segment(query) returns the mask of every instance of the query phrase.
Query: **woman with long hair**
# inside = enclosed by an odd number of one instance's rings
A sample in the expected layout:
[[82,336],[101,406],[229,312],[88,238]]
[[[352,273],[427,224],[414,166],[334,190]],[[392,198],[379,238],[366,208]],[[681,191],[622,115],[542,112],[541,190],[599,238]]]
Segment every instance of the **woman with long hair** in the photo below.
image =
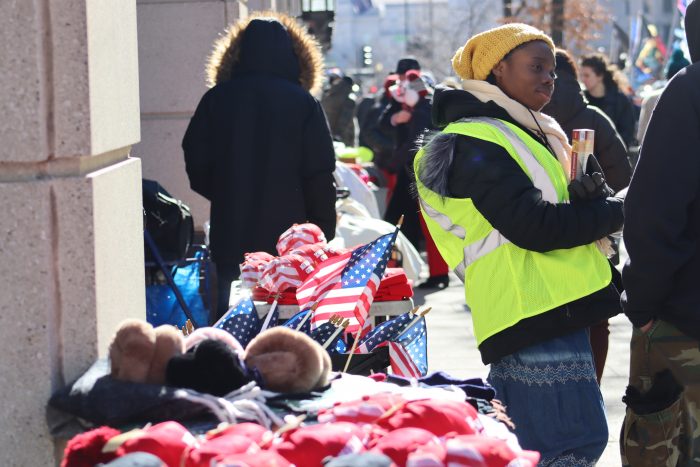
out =
[[635,142],[635,131],[637,116],[633,103],[621,88],[624,78],[616,66],[610,64],[604,55],[597,53],[583,56],[581,60],[580,78],[585,87],[585,96],[591,105],[598,107],[613,121],[618,132],[628,147]]

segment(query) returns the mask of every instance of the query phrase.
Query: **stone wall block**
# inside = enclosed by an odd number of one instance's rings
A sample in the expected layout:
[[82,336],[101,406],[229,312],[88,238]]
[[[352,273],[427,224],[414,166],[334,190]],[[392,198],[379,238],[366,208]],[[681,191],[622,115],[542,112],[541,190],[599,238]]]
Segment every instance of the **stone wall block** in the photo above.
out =
[[139,3],[138,8],[138,31],[140,74],[141,112],[145,114],[192,114],[202,95],[206,92],[205,65],[214,41],[226,26],[225,9],[224,1],[212,2],[162,3]]
[[192,212],[196,229],[202,229],[202,224],[209,219],[209,201],[199,195],[190,189],[185,167],[184,155],[180,145],[189,121],[189,117],[182,118],[160,119],[148,119],[142,121],[142,127],[143,141],[134,147],[132,154],[142,159],[144,177],[158,181],[166,190],[189,206]]
[[[39,130],[42,126],[41,75],[39,58],[40,52],[41,23],[37,15],[36,2],[28,1],[0,1],[0,16],[4,23],[22,25],[22,27],[0,27],[0,62],[2,69],[0,76],[0,113],[3,117],[0,127],[0,162],[9,161],[37,161],[45,157],[42,153],[42,134]],[[19,49],[24,53],[17,53]]]
[[0,183],[0,198],[3,204],[3,213],[0,217],[0,311],[0,396],[4,402],[0,424],[0,464],[8,466],[53,465],[53,442],[48,433],[45,421],[45,405],[54,386],[61,383],[60,362],[56,352],[57,346],[56,331],[59,325],[53,304],[57,300],[53,266],[50,188],[46,182],[25,183]]

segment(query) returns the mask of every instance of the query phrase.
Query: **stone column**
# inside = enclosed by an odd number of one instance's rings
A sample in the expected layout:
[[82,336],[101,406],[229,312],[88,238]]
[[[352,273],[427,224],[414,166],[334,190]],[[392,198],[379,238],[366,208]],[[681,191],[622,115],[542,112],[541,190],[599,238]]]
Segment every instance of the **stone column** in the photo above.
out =
[[3,409],[0,421],[0,464],[4,466],[52,465],[60,459],[46,425],[45,405],[52,392],[82,374],[96,358],[106,355],[107,347],[118,323],[126,317],[145,318],[140,160],[128,157],[131,146],[140,139],[136,18],[136,0],[17,0],[0,2],[0,116],[0,336],[0,398]]

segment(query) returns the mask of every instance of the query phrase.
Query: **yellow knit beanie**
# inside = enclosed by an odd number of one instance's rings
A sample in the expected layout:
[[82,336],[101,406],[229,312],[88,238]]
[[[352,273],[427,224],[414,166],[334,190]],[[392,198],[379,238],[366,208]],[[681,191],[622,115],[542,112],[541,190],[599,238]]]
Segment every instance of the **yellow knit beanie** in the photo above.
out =
[[457,75],[463,79],[485,80],[497,64],[512,50],[522,44],[535,40],[543,40],[554,51],[555,46],[552,40],[548,35],[536,28],[523,23],[512,23],[491,29],[473,36],[469,39],[465,45],[457,50],[452,60],[452,65]]

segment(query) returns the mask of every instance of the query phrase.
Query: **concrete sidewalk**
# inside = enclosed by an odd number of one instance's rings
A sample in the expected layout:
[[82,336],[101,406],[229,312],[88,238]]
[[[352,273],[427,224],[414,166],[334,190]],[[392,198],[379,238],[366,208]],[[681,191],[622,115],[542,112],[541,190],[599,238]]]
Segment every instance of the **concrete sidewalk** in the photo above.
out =
[[[489,369],[482,364],[473,333],[470,313],[464,304],[463,287],[456,277],[451,275],[451,286],[445,289],[426,294],[417,289],[414,299],[416,305],[425,305],[433,308],[426,317],[428,328],[428,355],[430,371],[443,370],[458,377],[486,377]],[[626,387],[629,367],[629,343],[632,327],[624,315],[618,315],[610,321],[610,343],[606,366],[602,382],[602,391],[607,410],[609,431],[609,440],[608,445],[598,465],[607,467],[621,466],[618,444],[618,437],[624,414],[624,404],[620,401]]]

